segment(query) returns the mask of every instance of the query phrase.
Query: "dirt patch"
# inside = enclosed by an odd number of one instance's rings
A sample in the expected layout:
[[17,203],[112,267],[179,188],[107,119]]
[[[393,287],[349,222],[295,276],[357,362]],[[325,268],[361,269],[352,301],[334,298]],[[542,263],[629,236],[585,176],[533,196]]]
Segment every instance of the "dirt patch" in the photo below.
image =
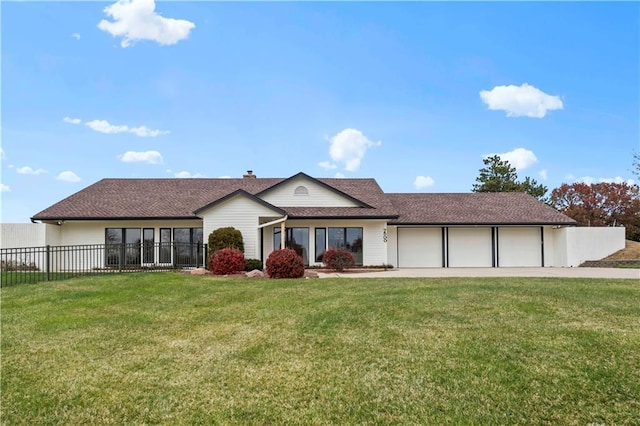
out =
[[640,242],[626,240],[625,248],[601,260],[604,261],[628,261],[626,260],[640,261]]

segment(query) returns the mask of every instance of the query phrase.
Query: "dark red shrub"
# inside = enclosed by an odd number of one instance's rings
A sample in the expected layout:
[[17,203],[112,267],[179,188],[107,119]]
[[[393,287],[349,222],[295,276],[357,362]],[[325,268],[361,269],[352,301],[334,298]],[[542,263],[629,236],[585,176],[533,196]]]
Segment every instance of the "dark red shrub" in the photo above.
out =
[[269,256],[266,262],[266,271],[270,278],[299,278],[304,276],[304,261],[293,249],[280,249],[272,252]]
[[322,261],[325,266],[335,271],[340,272],[344,271],[344,269],[353,267],[355,263],[353,256],[349,251],[342,249],[337,248],[333,248],[326,251],[323,256]]
[[233,274],[244,270],[246,263],[245,257],[240,250],[232,248],[226,248],[215,251],[210,259],[209,268],[212,273],[216,275],[224,275]]

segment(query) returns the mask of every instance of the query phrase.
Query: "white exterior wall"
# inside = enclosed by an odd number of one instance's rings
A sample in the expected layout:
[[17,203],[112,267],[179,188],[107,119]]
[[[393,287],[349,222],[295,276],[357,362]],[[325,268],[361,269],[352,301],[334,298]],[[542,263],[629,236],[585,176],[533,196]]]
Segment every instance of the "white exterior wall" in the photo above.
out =
[[387,247],[388,251],[387,256],[387,263],[394,267],[398,267],[398,237],[397,239],[398,227],[396,226],[387,226]]
[[278,214],[271,209],[243,196],[239,195],[200,213],[203,219],[204,224],[203,228],[205,241],[206,242],[210,233],[216,229],[231,226],[238,230],[242,233],[245,252],[245,257],[248,258],[260,259],[260,231],[258,228],[260,217],[278,217]]
[[544,249],[544,267],[551,267],[556,266],[555,258],[556,256],[556,249],[557,245],[556,241],[557,235],[556,231],[553,227],[549,226],[544,226],[544,239],[543,243]]
[[491,237],[492,227],[464,228],[456,228],[450,227],[448,231],[448,261],[449,267],[492,267],[492,241]]
[[[283,184],[260,197],[265,201],[275,206],[298,207],[358,207],[356,203],[314,182],[303,177],[299,177]],[[295,188],[302,185],[308,189],[308,195],[294,195]]]
[[[155,241],[159,243],[159,228],[198,228],[203,226],[202,221],[195,219],[193,220],[153,220],[145,221],[141,220],[121,221],[66,221],[60,228],[61,235],[59,245],[76,245],[105,244],[105,228],[154,228]],[[208,234],[204,234],[204,242],[206,242]]]
[[554,255],[553,257],[554,261],[553,266],[564,267],[575,267],[589,260],[599,260],[612,254],[625,247],[625,228],[621,227],[569,227],[563,228],[553,229],[554,237],[553,245]]
[[[155,244],[159,243],[160,235],[160,228],[201,228],[203,223],[199,220],[153,220],[145,221],[141,220],[115,221],[66,221],[60,226],[56,226],[59,230],[58,242],[49,244],[64,246],[89,245],[105,245],[105,228],[140,228],[142,233],[142,228],[153,228]],[[100,268],[104,267],[105,261],[105,253],[101,250],[92,250],[88,248],[84,251],[69,252],[65,257],[59,253],[56,257],[52,255],[52,259],[57,259],[51,265],[52,270],[72,270],[77,269]],[[157,246],[154,259],[160,259]]]
[[[380,265],[387,264],[388,241],[384,242],[384,231],[386,227],[386,221],[382,220],[287,220],[284,227],[291,228],[298,227],[305,228],[309,228],[309,259],[310,265],[320,265],[321,263],[315,262],[315,228],[346,227],[358,227],[363,228],[363,265]],[[264,262],[268,257],[273,250],[273,233],[274,228],[279,228],[280,224],[264,228]]]
[[498,267],[531,267],[542,266],[542,240],[540,227],[500,227],[498,230]]

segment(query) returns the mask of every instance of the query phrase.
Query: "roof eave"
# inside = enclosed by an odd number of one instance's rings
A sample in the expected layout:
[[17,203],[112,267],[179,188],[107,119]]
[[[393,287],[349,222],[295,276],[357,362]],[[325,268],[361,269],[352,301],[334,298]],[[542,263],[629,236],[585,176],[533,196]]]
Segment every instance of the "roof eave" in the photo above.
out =
[[265,201],[257,196],[250,193],[242,189],[238,189],[202,207],[201,207],[194,211],[196,215],[205,210],[209,209],[226,201],[237,196],[242,196],[266,207],[281,215],[285,215],[286,213],[284,210]]
[[41,217],[35,216],[31,218],[31,221],[114,221],[137,220],[201,220],[201,218],[195,215],[191,216],[126,216],[120,217],[106,216],[84,217],[69,216],[49,217]]

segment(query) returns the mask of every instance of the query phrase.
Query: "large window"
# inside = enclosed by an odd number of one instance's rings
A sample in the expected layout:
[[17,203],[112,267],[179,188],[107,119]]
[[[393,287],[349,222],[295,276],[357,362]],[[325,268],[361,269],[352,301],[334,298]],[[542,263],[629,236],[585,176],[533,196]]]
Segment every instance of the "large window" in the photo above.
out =
[[[337,228],[328,228],[327,248],[341,248],[351,252],[354,258],[356,265],[363,265],[363,228],[347,227],[341,227]],[[316,248],[318,243],[316,241]]]
[[315,228],[315,262],[321,262],[326,249],[326,228]]
[[[305,265],[309,265],[309,228],[286,228],[285,247],[295,250],[298,255],[303,259]],[[274,250],[280,249],[281,245],[281,229],[276,227],[274,230]]]
[[106,265],[121,267],[155,263],[170,264],[177,266],[199,266],[203,264],[203,228],[174,228],[172,237],[172,228],[160,228],[158,250],[156,255],[155,228],[106,228],[105,237]]
[[143,228],[143,263],[154,263],[155,239],[154,230],[153,228]]
[[141,232],[140,228],[107,228],[105,237],[106,263],[107,266],[132,266],[141,264]]
[[159,263],[171,263],[171,228],[160,228],[160,236],[159,259]]
[[203,258],[203,228],[174,228],[173,233],[174,255],[174,264],[178,266],[190,266],[201,265],[203,261],[202,256]]

